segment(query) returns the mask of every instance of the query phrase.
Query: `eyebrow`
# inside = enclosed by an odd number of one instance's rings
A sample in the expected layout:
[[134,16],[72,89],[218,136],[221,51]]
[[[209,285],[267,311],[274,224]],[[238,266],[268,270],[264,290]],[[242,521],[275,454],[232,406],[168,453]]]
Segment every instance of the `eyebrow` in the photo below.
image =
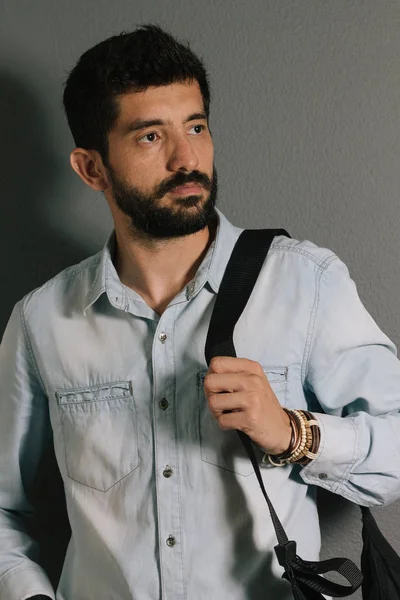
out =
[[[144,129],[155,126],[161,126],[169,124],[169,121],[164,121],[160,119],[152,119],[146,120],[140,119],[136,119],[136,120],[126,125],[123,132],[124,135]],[[207,120],[206,112],[197,112],[199,113],[194,113],[188,116],[184,122],[185,123],[196,120]]]

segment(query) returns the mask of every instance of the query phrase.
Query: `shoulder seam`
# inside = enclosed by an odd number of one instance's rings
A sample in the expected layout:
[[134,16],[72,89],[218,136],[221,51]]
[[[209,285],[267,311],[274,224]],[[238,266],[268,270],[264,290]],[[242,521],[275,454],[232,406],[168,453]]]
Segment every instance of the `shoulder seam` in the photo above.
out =
[[80,265],[80,267],[70,271],[70,269],[74,269],[74,267],[67,268],[67,272],[63,271],[55,276],[51,281],[54,279],[68,279],[78,275],[90,267],[99,263],[101,259],[101,252],[97,254],[84,260],[86,264]]
[[321,268],[315,275],[315,284],[314,301],[311,310],[307,329],[306,340],[304,348],[302,364],[301,369],[301,376],[302,384],[304,385],[306,379],[311,350],[311,344],[314,332],[314,328],[316,320],[318,310],[319,306],[320,294],[320,283],[322,275],[324,271]]
[[277,244],[271,246],[271,250],[277,250],[299,254],[304,256],[316,264],[321,270],[325,270],[332,262],[339,259],[337,255],[331,251],[331,253],[324,259],[319,259],[313,255],[313,253],[308,251],[304,249],[293,246],[289,246]]
[[45,395],[47,396],[47,392],[36,360],[31,342],[27,328],[25,317],[23,310],[23,301],[19,301],[19,310],[22,327],[24,335],[25,341],[32,363],[40,384]]
[[[70,279],[80,274],[86,270],[93,266],[97,266],[101,259],[101,253],[88,258],[83,262],[87,264],[81,265],[79,269],[78,266],[75,270],[69,271],[74,267],[70,267],[66,269],[67,273],[63,271],[57,274],[41,286],[33,291],[41,291],[47,289],[54,281],[61,280],[65,280]],[[32,292],[27,296],[30,296],[34,293]]]
[[311,310],[307,332],[302,364],[301,371],[301,377],[303,385],[307,376],[310,357],[315,324],[320,304],[320,295],[321,281],[329,266],[336,261],[341,261],[337,255],[334,255],[329,257],[323,262],[319,271],[316,275],[315,290],[314,302]]

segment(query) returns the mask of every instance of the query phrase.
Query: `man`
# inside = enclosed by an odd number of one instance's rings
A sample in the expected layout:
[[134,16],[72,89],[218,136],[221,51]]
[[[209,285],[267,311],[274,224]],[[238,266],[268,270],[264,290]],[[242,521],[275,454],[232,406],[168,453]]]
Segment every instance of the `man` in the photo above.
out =
[[[267,490],[291,539],[296,539],[301,557],[317,560],[321,541],[314,492],[318,485],[364,505],[386,504],[399,497],[400,367],[395,348],[364,309],[344,264],[329,250],[280,236],[274,241],[249,302],[234,331],[238,358],[216,357],[208,370],[203,350],[211,314],[227,262],[241,230],[231,225],[216,207],[217,175],[214,167],[212,138],[208,125],[210,95],[205,68],[191,50],[154,25],[113,37],[85,52],[65,83],[64,105],[76,146],[70,157],[72,168],[90,188],[104,193],[116,227],[102,252],[63,272],[16,304],[3,339],[0,358],[0,599],[21,600],[36,596],[62,600],[199,600],[290,599],[292,594],[273,553],[275,534],[251,464],[240,445],[235,429],[243,430],[253,439]],[[33,511],[28,496],[44,449],[51,434],[64,486],[72,534],[56,595],[41,564],[37,546],[22,527],[20,518]],[[301,427],[307,425],[311,438],[302,442]],[[311,409],[319,427],[309,425]]]

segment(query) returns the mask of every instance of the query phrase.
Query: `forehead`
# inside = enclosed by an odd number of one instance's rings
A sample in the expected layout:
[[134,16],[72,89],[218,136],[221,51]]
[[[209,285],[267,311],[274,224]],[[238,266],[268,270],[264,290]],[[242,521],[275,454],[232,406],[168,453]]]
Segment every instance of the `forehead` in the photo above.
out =
[[172,120],[183,118],[189,114],[195,112],[200,112],[204,110],[204,105],[199,85],[197,81],[192,82],[176,83],[164,86],[152,86],[143,91],[137,92],[132,92],[118,96],[117,100],[119,112],[116,124],[117,129],[123,126],[134,119],[148,119],[167,118]]

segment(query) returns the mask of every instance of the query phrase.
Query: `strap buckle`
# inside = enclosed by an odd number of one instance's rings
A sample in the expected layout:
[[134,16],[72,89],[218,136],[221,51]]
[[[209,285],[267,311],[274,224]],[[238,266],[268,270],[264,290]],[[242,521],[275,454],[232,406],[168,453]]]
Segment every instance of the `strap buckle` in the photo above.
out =
[[274,547],[275,552],[279,563],[283,568],[289,563],[293,561],[296,556],[297,548],[297,543],[293,540],[289,540],[283,544],[279,544]]

